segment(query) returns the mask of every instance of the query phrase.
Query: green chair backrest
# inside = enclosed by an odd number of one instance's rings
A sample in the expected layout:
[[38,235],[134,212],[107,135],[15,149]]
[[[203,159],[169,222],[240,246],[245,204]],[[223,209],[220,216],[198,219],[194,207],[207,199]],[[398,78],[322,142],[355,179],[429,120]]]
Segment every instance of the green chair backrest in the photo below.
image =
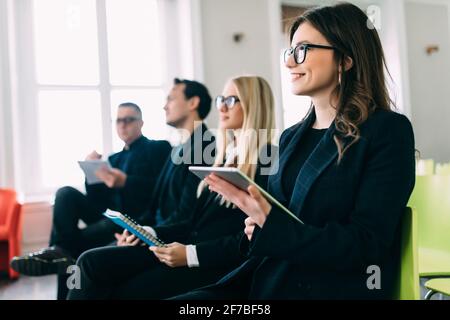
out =
[[432,176],[417,176],[415,186],[408,204],[408,206],[414,208],[418,213],[418,242],[419,248],[428,248],[450,252],[450,176],[446,175],[434,175]]
[[417,214],[415,210],[407,207],[402,218],[401,233],[401,258],[400,267],[397,286],[394,298],[397,300],[420,300],[420,294],[419,275],[418,266],[418,257],[417,234]]

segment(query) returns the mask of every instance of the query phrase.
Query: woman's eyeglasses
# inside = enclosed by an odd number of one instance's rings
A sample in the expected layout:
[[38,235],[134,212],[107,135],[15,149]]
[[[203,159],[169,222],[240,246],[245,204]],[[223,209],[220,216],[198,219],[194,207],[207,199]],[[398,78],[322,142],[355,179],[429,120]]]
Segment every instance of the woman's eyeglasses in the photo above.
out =
[[336,50],[336,48],[331,46],[320,45],[310,44],[299,44],[293,48],[287,48],[284,52],[284,62],[286,63],[291,55],[294,55],[294,59],[297,64],[302,64],[306,59],[307,52],[312,48],[322,49],[335,50]]
[[125,125],[131,124],[132,123],[138,120],[140,120],[139,118],[133,117],[125,117],[123,118],[117,118],[116,120],[116,124],[119,125],[122,123]]
[[217,96],[215,100],[215,102],[216,108],[220,110],[224,103],[227,108],[228,109],[232,109],[235,105],[236,103],[240,101],[238,97],[236,96],[230,96],[226,97],[222,96]]

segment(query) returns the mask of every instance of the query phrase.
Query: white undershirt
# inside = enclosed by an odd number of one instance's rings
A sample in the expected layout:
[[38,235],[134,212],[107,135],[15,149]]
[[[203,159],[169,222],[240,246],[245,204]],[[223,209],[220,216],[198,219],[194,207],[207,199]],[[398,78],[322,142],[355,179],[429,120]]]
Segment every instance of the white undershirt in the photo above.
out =
[[[197,254],[196,247],[195,245],[186,245],[186,254],[188,267],[192,268],[193,267],[199,267],[199,263]],[[153,228],[149,226],[144,226],[143,228],[150,233],[155,237],[157,237],[156,231]]]

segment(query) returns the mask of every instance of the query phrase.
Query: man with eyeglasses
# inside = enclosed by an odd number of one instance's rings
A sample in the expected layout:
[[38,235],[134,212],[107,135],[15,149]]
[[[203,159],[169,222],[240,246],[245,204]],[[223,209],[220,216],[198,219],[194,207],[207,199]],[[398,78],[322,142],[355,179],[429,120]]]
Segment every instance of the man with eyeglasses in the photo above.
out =
[[[137,217],[149,207],[161,169],[170,157],[171,145],[166,141],[148,140],[142,133],[143,122],[141,109],[136,104],[128,102],[119,105],[116,120],[116,128],[118,136],[125,144],[123,150],[108,157],[111,168],[103,168],[97,171],[96,175],[103,183],[90,185],[86,183],[86,195],[73,187],[64,187],[58,190],[55,197],[53,213],[53,224],[48,248],[26,255],[14,258],[11,262],[11,266],[20,273],[32,276],[39,276],[56,273],[60,274],[58,282],[58,298],[64,299],[67,293],[66,280],[66,268],[75,263],[75,259],[85,250],[111,243],[114,239],[115,233],[122,230],[101,214],[107,209],[123,212],[132,217]],[[86,160],[101,160],[101,155],[94,151],[87,156]],[[81,220],[86,224],[86,228],[79,228],[77,223]]]

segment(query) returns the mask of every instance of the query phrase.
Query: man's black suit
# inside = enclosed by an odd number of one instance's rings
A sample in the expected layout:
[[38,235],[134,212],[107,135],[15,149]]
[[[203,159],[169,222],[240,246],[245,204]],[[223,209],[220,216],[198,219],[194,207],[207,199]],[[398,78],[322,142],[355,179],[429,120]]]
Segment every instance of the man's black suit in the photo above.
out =
[[[171,147],[167,141],[150,140],[142,135],[127,148],[109,157],[109,161],[112,167],[119,169],[127,174],[126,185],[122,188],[109,188],[104,184],[86,185],[86,195],[71,187],[65,187],[58,190],[55,198],[53,220],[53,226],[49,246],[58,245],[76,257],[85,250],[108,243],[114,239],[114,231],[118,229],[106,218],[101,215],[107,208],[125,213],[132,217],[141,213],[149,206],[159,174],[170,155]],[[78,227],[78,222],[81,218],[88,226],[80,231]]]
[[189,166],[209,166],[213,164],[214,156],[215,141],[214,137],[205,124],[201,123],[194,131],[185,143],[173,149],[171,156],[162,169],[155,187],[155,191],[149,206],[144,214],[140,215],[138,221],[143,225],[155,226],[172,220],[177,221],[185,220],[191,216],[196,205],[197,199],[197,187],[200,181],[198,177],[189,171]]
[[[63,187],[56,192],[53,213],[53,222],[49,245],[52,246],[56,245],[66,250],[73,258],[77,258],[83,251],[96,247],[105,245],[114,240],[114,232],[122,231],[112,222],[101,214],[108,208],[120,211],[132,216],[142,213],[149,205],[161,169],[169,157],[171,149],[170,144],[166,141],[149,140],[142,135],[127,148],[109,157],[109,161],[112,167],[119,169],[127,174],[126,185],[122,188],[109,188],[104,184],[86,185],[86,195],[71,187]],[[65,299],[67,292],[65,281],[66,276],[61,274],[58,281],[58,299]],[[78,228],[79,219],[84,221],[87,226],[83,229]]]

